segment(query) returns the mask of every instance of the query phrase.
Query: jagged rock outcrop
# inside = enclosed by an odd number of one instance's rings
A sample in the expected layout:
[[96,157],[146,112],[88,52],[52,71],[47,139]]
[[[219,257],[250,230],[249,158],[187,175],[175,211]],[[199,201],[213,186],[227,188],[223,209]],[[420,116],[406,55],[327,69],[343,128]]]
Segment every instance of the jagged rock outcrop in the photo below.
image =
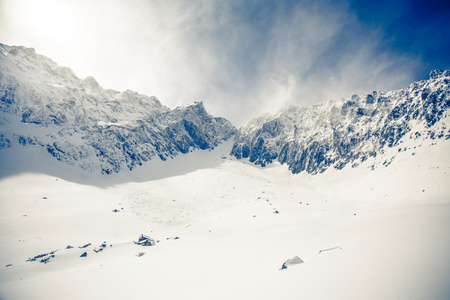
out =
[[238,130],[231,153],[238,159],[245,158],[258,165],[264,166],[276,160],[283,164],[287,164],[293,173],[307,172],[311,174],[321,173],[330,167],[340,169],[347,165],[364,161],[369,157],[382,153],[386,147],[397,147],[402,138],[417,138],[425,136],[431,139],[449,139],[450,132],[446,124],[450,102],[450,71],[435,70],[430,73],[430,79],[414,83],[404,89],[388,92],[375,92],[363,96],[353,95],[350,99],[332,100],[308,108],[290,107],[273,116],[266,115],[250,121]]
[[108,174],[117,173],[125,169],[131,170],[147,161],[155,158],[164,160],[197,149],[211,149],[234,135],[235,128],[229,121],[209,115],[201,102],[172,110],[162,105],[157,98],[145,96],[132,91],[120,92],[108,89],[103,89],[92,76],[82,80],[77,77],[71,69],[59,66],[49,58],[35,53],[34,48],[14,47],[0,44],[0,150],[16,146],[41,148],[61,162],[78,166],[90,172]]

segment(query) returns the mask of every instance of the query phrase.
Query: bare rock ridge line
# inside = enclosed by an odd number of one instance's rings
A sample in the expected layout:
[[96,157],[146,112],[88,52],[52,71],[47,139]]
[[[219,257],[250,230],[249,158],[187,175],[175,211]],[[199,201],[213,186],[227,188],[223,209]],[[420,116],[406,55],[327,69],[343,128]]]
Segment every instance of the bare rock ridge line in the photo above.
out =
[[330,100],[308,108],[289,107],[271,116],[267,115],[251,120],[237,130],[227,119],[210,116],[201,102],[171,110],[160,103],[156,97],[149,97],[129,90],[122,92],[102,88],[93,77],[79,79],[71,69],[59,66],[49,58],[35,53],[34,49],[0,44],[0,151],[10,149],[29,149],[46,153],[62,163],[80,168],[90,173],[109,174],[131,171],[151,160],[165,160],[196,150],[209,150],[234,137],[231,155],[238,159],[247,159],[256,165],[265,166],[275,161],[288,165],[293,173],[306,172],[312,174],[322,173],[329,168],[341,169],[347,165],[355,167],[369,158],[382,154],[388,149],[393,148],[403,152],[402,139],[417,139],[446,140],[450,138],[450,132],[445,122],[450,104],[450,71],[433,70],[429,79],[416,82],[402,89],[388,92],[376,92],[366,95],[354,95],[349,99]]
[[445,122],[450,104],[450,71],[435,70],[430,73],[430,79],[416,82],[403,89],[387,92],[376,92],[366,95],[353,95],[350,99],[330,100],[308,108],[290,107],[270,116],[264,116],[251,120],[238,130],[231,153],[237,159],[247,158],[254,164],[265,166],[275,161],[287,164],[293,173],[307,172],[311,174],[320,173],[331,167],[341,169],[349,164],[355,167],[369,158],[383,153],[386,149],[398,147],[399,152],[405,150],[401,148],[402,138],[416,139],[449,140],[450,131]]
[[34,49],[22,47],[11,47],[0,43],[0,148],[23,147],[35,147],[45,151],[61,162],[79,167],[89,172],[106,174],[117,173],[123,170],[131,170],[147,161],[157,158],[163,160],[198,149],[212,149],[234,135],[235,127],[224,118],[214,117],[207,113],[201,101],[171,110],[160,103],[156,97],[149,97],[129,90],[122,92],[102,88],[92,76],[83,80],[77,77],[71,69],[59,66],[49,58],[35,53]]

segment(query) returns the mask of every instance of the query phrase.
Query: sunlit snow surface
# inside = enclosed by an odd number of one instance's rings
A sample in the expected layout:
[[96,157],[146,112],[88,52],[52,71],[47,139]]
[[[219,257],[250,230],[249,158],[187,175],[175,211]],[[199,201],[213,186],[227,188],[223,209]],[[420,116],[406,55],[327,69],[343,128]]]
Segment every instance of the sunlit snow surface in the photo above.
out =
[[[2,162],[6,169],[0,183],[0,299],[371,299],[448,299],[450,295],[450,198],[449,142],[426,140],[415,145],[412,139],[407,146],[412,150],[396,153],[396,159],[387,167],[383,166],[383,157],[367,161],[356,168],[330,169],[320,175],[292,174],[283,166],[275,164],[262,168],[229,158],[230,143],[211,151],[197,151],[166,162],[153,162],[136,171],[132,182],[116,175],[107,179],[85,178],[81,175],[63,176],[68,170],[47,167],[46,174],[38,173],[13,172],[12,166]],[[134,244],[142,233],[160,241],[155,246],[145,247]],[[288,265],[287,269],[280,270],[283,263],[296,255],[305,263]],[[55,251],[46,263],[26,260]],[[37,167],[52,164],[41,157]],[[23,157],[22,162],[33,161],[33,157]]]

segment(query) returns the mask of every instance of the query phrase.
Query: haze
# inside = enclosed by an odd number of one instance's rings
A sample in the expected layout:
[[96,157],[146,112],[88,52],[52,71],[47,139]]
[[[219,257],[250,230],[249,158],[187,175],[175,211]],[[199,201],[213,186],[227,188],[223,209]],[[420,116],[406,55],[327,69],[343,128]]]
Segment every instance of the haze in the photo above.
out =
[[449,45],[449,4],[444,1],[397,1],[393,3],[382,1],[142,1],[135,0],[112,1],[0,0],[0,41],[5,44],[32,47],[39,53],[48,56],[61,65],[71,67],[79,77],[94,76],[103,87],[124,90],[130,89],[148,95],[155,95],[166,105],[172,108],[202,99],[208,111],[215,115],[227,118],[237,126],[264,112],[271,112],[289,105],[307,106],[330,99],[348,97],[356,93],[368,93],[374,90],[390,90],[404,87],[412,81],[424,79],[432,68],[449,68],[448,57],[445,52]]

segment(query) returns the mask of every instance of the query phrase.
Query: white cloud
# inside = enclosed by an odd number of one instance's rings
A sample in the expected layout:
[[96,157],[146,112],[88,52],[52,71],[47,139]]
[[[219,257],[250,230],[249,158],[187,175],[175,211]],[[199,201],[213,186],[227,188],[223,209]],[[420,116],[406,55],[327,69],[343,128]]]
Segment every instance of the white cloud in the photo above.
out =
[[[240,2],[236,1],[145,1],[131,0],[115,1],[93,0],[89,1],[73,0],[62,1],[48,0],[35,1],[31,0],[2,0],[0,8],[0,39],[6,44],[19,44],[31,47],[62,65],[71,67],[81,77],[92,75],[105,87],[121,90],[130,89],[158,97],[165,104],[171,107],[202,99],[211,113],[228,118],[237,125],[263,112],[272,111],[290,104],[305,106],[332,98],[347,97],[351,94],[398,88],[412,80],[417,61],[405,55],[397,54],[383,47],[382,37],[378,32],[359,23],[347,6],[325,1],[300,1],[291,8],[278,1],[265,5],[255,1]],[[28,16],[23,15],[23,9],[28,7]],[[37,8],[30,10],[31,2]]]

